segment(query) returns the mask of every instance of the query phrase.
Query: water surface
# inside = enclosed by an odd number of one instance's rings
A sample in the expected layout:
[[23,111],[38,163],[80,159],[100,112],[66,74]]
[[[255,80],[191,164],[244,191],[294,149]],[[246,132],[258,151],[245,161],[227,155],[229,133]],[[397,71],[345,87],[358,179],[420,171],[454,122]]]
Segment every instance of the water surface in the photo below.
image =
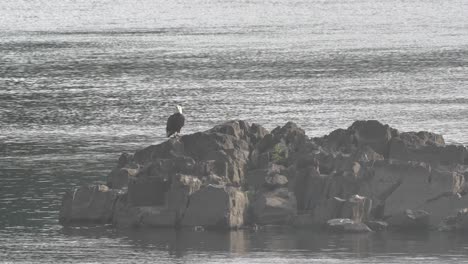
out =
[[83,184],[103,180],[122,151],[133,152],[139,148],[163,141],[165,122],[177,103],[184,106],[187,119],[183,134],[203,130],[228,119],[243,119],[261,124],[270,129],[292,120],[305,129],[309,136],[321,136],[335,129],[348,127],[355,119],[377,119],[403,131],[427,130],[443,134],[448,143],[468,144],[468,6],[468,0],[443,1],[428,0],[404,1],[393,0],[305,1],[268,0],[236,1],[208,0],[175,1],[143,0],[136,1],[2,0],[0,8],[0,261],[43,262],[123,262],[149,260],[164,262],[201,262],[290,263],[311,262],[324,263],[459,262],[466,259],[467,241],[463,236],[433,233],[424,235],[378,234],[363,236],[346,236],[275,230],[256,232],[210,233],[161,231],[123,232],[107,228],[62,228],[57,221],[61,196],[68,189]]

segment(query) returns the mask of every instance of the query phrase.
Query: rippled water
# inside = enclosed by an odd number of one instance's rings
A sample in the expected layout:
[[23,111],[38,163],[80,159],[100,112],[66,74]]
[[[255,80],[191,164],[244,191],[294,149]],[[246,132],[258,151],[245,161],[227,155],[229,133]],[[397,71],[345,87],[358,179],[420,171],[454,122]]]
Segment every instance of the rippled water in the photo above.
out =
[[184,133],[204,130],[227,119],[244,119],[262,124],[270,129],[289,121],[297,122],[311,136],[320,136],[334,129],[348,127],[355,119],[377,119],[401,130],[429,130],[443,134],[448,142],[468,145],[468,1],[331,0],[327,1],[274,0],[226,1],[220,0],[140,1],[3,0],[0,4],[0,261],[47,262],[123,262],[147,260],[178,263],[193,262],[295,263],[308,262],[324,263],[459,262],[467,259],[468,238],[438,233],[424,235],[378,234],[363,236],[340,236],[290,230],[272,230],[257,232],[210,233],[159,231],[120,232],[107,227],[63,228],[56,222],[60,199],[65,190],[81,184],[103,180],[121,151],[134,152],[137,148],[163,141],[165,121],[176,103],[185,106],[187,121]]

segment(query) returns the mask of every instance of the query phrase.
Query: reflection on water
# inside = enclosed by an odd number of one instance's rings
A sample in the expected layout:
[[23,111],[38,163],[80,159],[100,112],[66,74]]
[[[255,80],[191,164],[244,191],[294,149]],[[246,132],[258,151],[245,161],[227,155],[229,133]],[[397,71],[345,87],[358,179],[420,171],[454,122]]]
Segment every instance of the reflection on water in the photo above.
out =
[[268,228],[257,231],[243,230],[228,232],[200,232],[185,230],[162,230],[156,229],[118,230],[102,227],[74,227],[52,229],[49,234],[8,237],[1,237],[0,257],[14,260],[28,260],[61,261],[66,260],[113,263],[126,263],[133,260],[162,262],[169,261],[178,263],[187,261],[216,263],[225,262],[245,263],[266,262],[281,263],[295,261],[302,263],[322,263],[326,262],[341,263],[419,263],[423,261],[429,263],[458,263],[468,257],[468,238],[460,234],[436,233],[385,233],[363,234],[331,234],[318,231],[302,230],[287,228]]

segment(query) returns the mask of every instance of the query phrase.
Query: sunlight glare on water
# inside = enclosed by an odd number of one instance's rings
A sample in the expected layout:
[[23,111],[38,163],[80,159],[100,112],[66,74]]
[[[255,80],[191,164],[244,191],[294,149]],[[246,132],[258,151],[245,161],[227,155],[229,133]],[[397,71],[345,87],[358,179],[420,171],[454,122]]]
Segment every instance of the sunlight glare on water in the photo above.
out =
[[130,152],[164,140],[166,119],[174,110],[174,104],[182,104],[187,121],[182,133],[200,132],[229,119],[242,119],[258,123],[270,129],[293,120],[311,136],[321,136],[339,128],[346,128],[359,119],[376,119],[402,131],[425,130],[443,134],[448,143],[468,144],[468,1],[334,0],[329,1],[275,0],[228,1],[220,0],[185,0],[171,1],[149,0],[89,0],[1,0],[0,9],[0,262],[62,262],[66,260],[77,262],[126,263],[134,261],[225,263],[459,263],[466,259],[467,238],[446,234],[410,235],[331,236],[305,232],[302,236],[291,231],[272,230],[262,233],[242,231],[225,234],[163,231],[126,233],[105,227],[62,228],[57,221],[62,194],[72,187],[105,179],[121,151]]

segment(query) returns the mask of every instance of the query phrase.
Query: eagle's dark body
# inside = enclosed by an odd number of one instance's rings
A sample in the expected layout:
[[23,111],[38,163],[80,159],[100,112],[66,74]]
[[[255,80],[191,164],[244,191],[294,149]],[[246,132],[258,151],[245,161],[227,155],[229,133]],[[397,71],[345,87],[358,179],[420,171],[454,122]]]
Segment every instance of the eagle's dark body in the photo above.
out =
[[166,132],[167,137],[169,137],[175,133],[180,133],[181,128],[184,126],[185,122],[185,117],[180,113],[174,113],[169,117],[167,121]]

